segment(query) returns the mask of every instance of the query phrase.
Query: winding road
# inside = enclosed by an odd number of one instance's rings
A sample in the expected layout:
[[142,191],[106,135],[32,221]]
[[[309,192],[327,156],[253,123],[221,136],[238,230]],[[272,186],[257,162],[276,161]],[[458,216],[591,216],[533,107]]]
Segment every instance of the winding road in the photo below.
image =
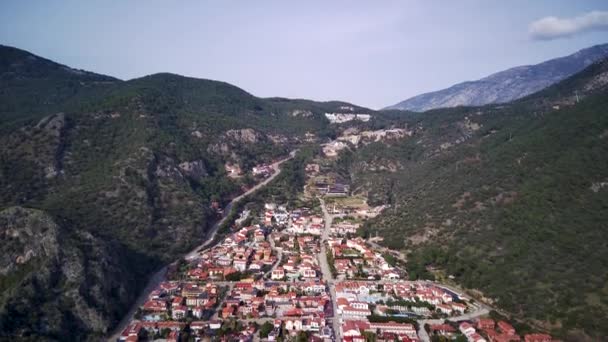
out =
[[151,276],[146,285],[128,312],[119,323],[112,331],[107,341],[114,342],[118,340],[122,332],[132,320],[139,307],[143,305],[152,291],[157,288],[159,284],[166,280],[166,274],[169,267],[176,264],[182,259],[190,259],[197,255],[201,250],[207,247],[214,242],[218,229],[225,221],[228,217],[234,204],[265,186],[280,174],[281,170],[279,166],[286,161],[291,159],[296,155],[297,149],[290,152],[289,156],[274,163],[270,166],[275,170],[273,174],[244,193],[232,199],[225,207],[223,213],[223,217],[212,226],[211,230],[206,233],[204,238],[204,242],[193,249],[181,258],[176,260],[170,264],[163,267]]

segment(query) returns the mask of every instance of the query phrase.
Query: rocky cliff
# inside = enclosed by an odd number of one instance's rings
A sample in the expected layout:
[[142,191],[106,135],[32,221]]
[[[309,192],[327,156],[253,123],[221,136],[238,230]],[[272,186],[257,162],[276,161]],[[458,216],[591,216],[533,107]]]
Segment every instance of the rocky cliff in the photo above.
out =
[[[19,336],[23,338],[36,336],[40,339],[76,340],[93,337],[105,331],[112,322],[112,312],[124,310],[135,294],[135,278],[125,270],[119,249],[103,242],[84,231],[72,231],[67,227],[59,224],[43,211],[19,207],[10,207],[0,212],[0,338]],[[114,301],[108,301],[107,297],[113,297]]]

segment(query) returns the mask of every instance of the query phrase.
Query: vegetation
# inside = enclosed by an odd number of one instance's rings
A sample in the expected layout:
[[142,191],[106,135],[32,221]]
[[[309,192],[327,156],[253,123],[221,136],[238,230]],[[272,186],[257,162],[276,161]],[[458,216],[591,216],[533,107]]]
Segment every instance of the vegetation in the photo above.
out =
[[270,322],[266,321],[260,328],[259,333],[261,338],[267,338],[270,332],[274,329],[274,325]]
[[[42,288],[40,279],[32,279],[35,272],[26,267],[0,278],[3,294],[13,300],[10,307],[0,301],[0,324],[11,329],[0,329],[0,339],[10,339],[25,333],[33,339],[62,335],[67,331],[78,331],[77,340],[102,335],[120,320],[150,274],[199,244],[219,217],[213,206],[221,207],[253,182],[251,177],[228,178],[224,167],[226,163],[238,164],[245,171],[255,164],[272,162],[303,144],[305,133],[312,132],[322,140],[336,135],[323,113],[334,110],[344,103],[278,99],[261,99],[226,83],[167,74],[158,74],[128,81],[71,69],[17,49],[0,46],[0,167],[0,210],[13,206],[22,206],[41,210],[62,227],[62,248],[81,262],[73,279],[53,278],[50,273],[37,271],[46,277]],[[266,194],[284,200],[296,200],[295,189],[303,184],[303,163],[310,148],[303,147],[299,156],[287,165],[273,193]],[[74,317],[83,312],[94,312],[100,315],[83,323]],[[39,269],[57,271],[50,257]],[[75,293],[83,293],[86,298],[66,298]],[[31,310],[46,307],[59,310]]]
[[[385,245],[408,252],[408,271],[411,278],[433,279],[432,270],[439,269],[467,288],[480,290],[501,308],[520,319],[535,319],[554,334],[565,338],[575,331],[583,331],[594,339],[608,335],[603,319],[608,313],[606,290],[608,247],[603,237],[608,216],[608,188],[599,184],[608,180],[608,153],[608,99],[606,85],[596,80],[608,71],[608,62],[603,62],[543,92],[509,105],[448,109],[408,115],[409,127],[418,127],[413,137],[391,145],[371,144],[338,160],[338,167],[347,170],[357,188],[369,193],[371,201],[392,204],[381,216],[365,224],[360,233],[365,236],[377,233],[383,236]],[[378,171],[381,165],[393,165],[393,171]],[[582,100],[576,104],[575,90]]]

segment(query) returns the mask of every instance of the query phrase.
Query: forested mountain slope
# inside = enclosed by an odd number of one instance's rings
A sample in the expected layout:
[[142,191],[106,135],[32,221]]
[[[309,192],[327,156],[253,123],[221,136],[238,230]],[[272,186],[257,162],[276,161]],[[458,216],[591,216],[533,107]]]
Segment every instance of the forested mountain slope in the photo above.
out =
[[[225,203],[253,182],[252,177],[228,178],[225,163],[238,164],[245,172],[253,165],[282,157],[308,139],[323,140],[334,133],[323,113],[339,111],[345,103],[279,99],[261,99],[226,83],[163,73],[126,81],[69,68],[14,48],[0,46],[0,189],[0,245],[5,248],[0,269],[0,339],[98,340],[121,318],[151,272],[198,244],[216,218],[211,202]],[[38,239],[46,241],[40,247]]]
[[[453,275],[458,282],[471,289],[477,289],[497,305],[518,317],[529,319],[569,340],[600,339],[608,335],[605,319],[608,315],[608,242],[605,237],[608,230],[608,97],[608,61],[603,61],[564,81],[519,101],[507,105],[432,111],[421,114],[410,114],[402,119],[416,130],[411,138],[391,145],[374,144],[344,156],[339,162],[342,172],[350,176],[360,192],[368,193],[374,201],[393,205],[385,213],[365,226],[361,234],[384,237],[384,244],[410,252],[409,269],[411,278],[430,277],[429,268],[441,270],[444,275]],[[390,163],[392,167],[377,171]]]

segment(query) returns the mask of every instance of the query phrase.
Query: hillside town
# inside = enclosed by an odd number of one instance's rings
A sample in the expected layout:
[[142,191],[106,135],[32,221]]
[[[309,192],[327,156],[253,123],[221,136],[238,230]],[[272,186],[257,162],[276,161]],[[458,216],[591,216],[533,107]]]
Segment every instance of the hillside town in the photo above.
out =
[[[366,220],[381,213],[387,206],[370,207],[364,198],[352,195],[348,184],[325,172],[318,162],[306,165],[307,184],[302,192],[311,205],[291,207],[280,203],[260,203],[261,210],[244,209],[235,220],[229,233],[212,245],[186,257],[168,271],[167,278],[151,291],[120,336],[118,341],[312,341],[394,341],[543,342],[553,341],[551,336],[543,334],[520,334],[508,321],[491,319],[489,308],[451,286],[427,280],[410,280],[403,255],[358,236],[357,232]],[[254,175],[266,178],[276,172],[271,166],[261,165],[251,170]]]

